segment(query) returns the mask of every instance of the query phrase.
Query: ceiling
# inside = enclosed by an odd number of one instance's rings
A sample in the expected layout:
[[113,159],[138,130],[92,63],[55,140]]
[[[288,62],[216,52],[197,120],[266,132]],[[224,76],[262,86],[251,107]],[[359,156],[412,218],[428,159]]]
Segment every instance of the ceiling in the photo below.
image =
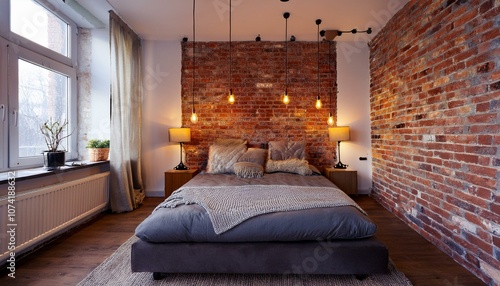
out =
[[[408,2],[407,0],[291,0],[284,2],[278,0],[232,0],[232,41],[253,41],[259,33],[263,41],[282,41],[285,37],[285,20],[283,16],[283,12],[289,12],[288,25],[288,36],[294,35],[298,41],[315,41],[317,37],[317,30],[316,19],[322,19],[320,30],[351,30],[355,27],[359,30],[365,30],[370,26],[374,32],[370,35],[364,33],[350,34],[345,34],[335,39],[337,41],[369,41],[392,16]],[[108,22],[107,15],[108,10],[112,9],[135,31],[144,39],[151,40],[181,40],[184,36],[192,40],[193,30],[193,0],[75,0],[106,24]],[[229,41],[229,0],[197,0],[196,5],[196,41]]]

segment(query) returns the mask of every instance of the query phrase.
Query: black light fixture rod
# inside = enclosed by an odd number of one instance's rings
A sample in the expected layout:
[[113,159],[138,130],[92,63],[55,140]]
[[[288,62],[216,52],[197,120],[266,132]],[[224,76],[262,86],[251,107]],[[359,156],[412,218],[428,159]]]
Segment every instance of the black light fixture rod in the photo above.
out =
[[356,30],[358,29],[353,29],[349,31],[343,31],[339,30],[337,31],[337,35],[340,36],[344,33],[350,33],[354,34],[359,33],[365,33],[370,34],[372,33],[372,29],[370,28],[366,29],[368,30],[360,31]]

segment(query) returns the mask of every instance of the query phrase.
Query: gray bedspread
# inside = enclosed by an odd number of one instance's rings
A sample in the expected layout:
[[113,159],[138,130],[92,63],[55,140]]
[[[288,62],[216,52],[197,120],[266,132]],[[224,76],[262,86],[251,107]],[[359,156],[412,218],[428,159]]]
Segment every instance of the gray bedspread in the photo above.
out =
[[[215,194],[224,190],[232,193],[220,201],[226,200],[244,189],[244,196],[229,205],[234,205],[237,201],[237,220],[221,227],[216,221],[214,230],[212,206],[207,208],[206,200],[195,204],[183,204],[188,202],[195,203],[197,199],[192,192],[183,196],[182,187],[163,203],[144,221],[136,228],[136,235],[143,240],[151,242],[179,242],[183,241],[204,242],[280,241],[291,241],[337,239],[355,239],[373,236],[377,227],[352,200],[327,179],[321,176],[305,176],[283,173],[272,173],[256,179],[247,179],[239,178],[234,175],[210,174],[199,174],[183,187],[187,190],[201,190]],[[300,192],[304,193],[308,201],[313,203],[300,208],[279,207],[275,209],[258,208],[261,212],[255,212],[252,205],[260,205],[259,200],[271,200],[275,203],[290,201],[291,194],[300,198]],[[217,209],[217,214],[227,218],[220,210],[221,205],[217,203],[216,196],[208,196]],[[337,202],[328,200],[337,197]],[[256,186],[254,192],[249,186]],[[273,198],[273,193],[280,195]],[[241,204],[241,202],[251,202],[248,204]],[[241,212],[242,205],[246,211]],[[266,194],[266,187],[270,190]],[[164,206],[177,206],[172,208]],[[234,186],[234,192],[230,189]]]

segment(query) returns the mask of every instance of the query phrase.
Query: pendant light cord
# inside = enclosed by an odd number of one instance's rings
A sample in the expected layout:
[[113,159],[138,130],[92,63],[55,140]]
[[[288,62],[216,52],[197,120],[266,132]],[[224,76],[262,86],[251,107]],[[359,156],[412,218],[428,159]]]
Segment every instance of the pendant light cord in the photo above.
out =
[[320,46],[319,33],[320,33],[319,29],[319,25],[321,21],[322,20],[317,20],[317,58],[318,61],[317,66],[318,73],[317,77],[318,85],[318,93],[317,98],[319,101],[320,97]]
[[288,94],[287,90],[288,86],[288,50],[287,46],[288,44],[287,27],[288,17],[285,17],[286,22],[285,29],[285,59],[286,57],[285,66],[286,72],[285,77],[286,75],[285,82],[285,92],[286,96]]
[[195,26],[195,4],[196,0],[193,0],[193,44],[193,73],[192,78],[193,76],[192,89],[192,112],[195,113],[194,93],[195,91],[195,75],[196,65],[195,46],[196,41]]
[[329,70],[330,84],[330,92],[329,96],[330,106],[330,113],[333,117],[332,110],[332,96],[333,90],[332,92],[333,85],[331,82],[332,78],[331,73],[331,41],[328,41],[328,66]]
[[230,94],[232,94],[232,0],[230,0],[229,3],[229,23],[230,21],[229,28],[229,47],[230,53],[229,58],[230,64],[229,62],[230,70]]

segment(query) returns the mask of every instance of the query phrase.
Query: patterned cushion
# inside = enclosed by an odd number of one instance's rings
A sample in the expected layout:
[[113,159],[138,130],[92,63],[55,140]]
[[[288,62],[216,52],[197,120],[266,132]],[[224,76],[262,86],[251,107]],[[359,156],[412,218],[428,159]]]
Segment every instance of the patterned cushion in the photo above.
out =
[[301,159],[305,159],[305,142],[280,141],[269,141],[269,160],[285,160],[294,158]]
[[238,177],[243,178],[259,178],[263,176],[264,174],[264,170],[263,166],[255,163],[247,162],[238,162],[234,164],[234,172]]
[[248,148],[248,149],[245,154],[242,155],[238,160],[238,162],[250,162],[258,164],[262,166],[265,166],[266,161],[267,157],[267,152],[269,152],[265,149],[255,148]]
[[301,175],[312,175],[312,170],[310,169],[308,161],[295,158],[284,160],[268,160],[266,166],[266,172],[269,173],[278,172],[282,172],[293,173]]
[[207,166],[207,173],[211,173],[215,174],[222,173],[234,173],[234,169],[233,166],[238,160],[247,150],[246,144],[240,144],[238,145],[227,146],[217,145],[211,145],[209,148],[209,156]]

